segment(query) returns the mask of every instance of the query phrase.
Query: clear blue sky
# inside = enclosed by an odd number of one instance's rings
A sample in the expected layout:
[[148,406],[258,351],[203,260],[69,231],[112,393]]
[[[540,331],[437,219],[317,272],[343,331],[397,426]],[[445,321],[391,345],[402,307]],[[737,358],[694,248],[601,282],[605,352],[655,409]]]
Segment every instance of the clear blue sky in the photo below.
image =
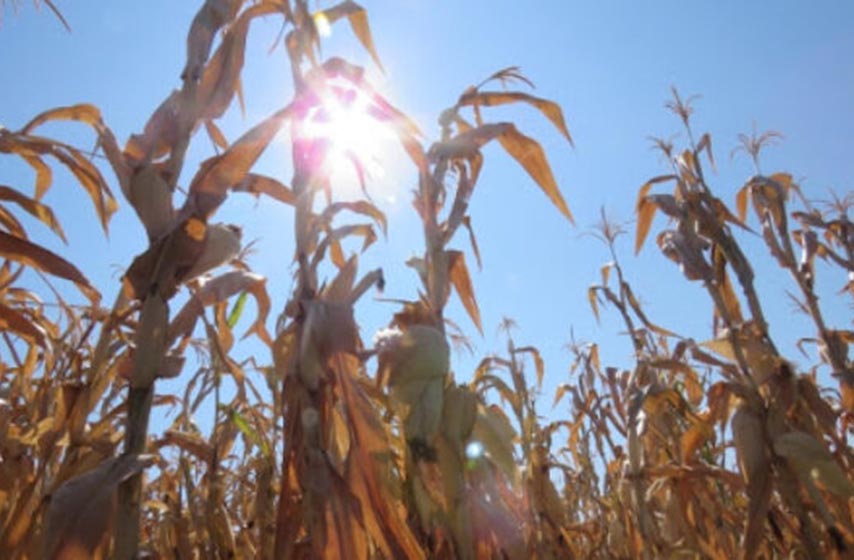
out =
[[[854,175],[851,134],[854,129],[854,4],[844,1],[708,2],[552,1],[548,2],[385,0],[365,1],[378,50],[387,71],[381,87],[399,107],[413,116],[430,138],[436,134],[435,118],[465,87],[506,66],[517,64],[538,87],[535,93],[561,103],[577,147],[572,151],[539,115],[525,109],[498,113],[500,119],[516,116],[523,132],[541,139],[578,225],[571,228],[528,178],[498,149],[492,147],[470,210],[484,259],[484,270],[473,274],[486,334],[481,338],[457,304],[448,312],[473,338],[477,357],[457,356],[454,369],[465,380],[482,354],[504,348],[495,328],[504,315],[519,322],[518,343],[539,345],[547,362],[547,403],[556,384],[566,382],[569,355],[562,349],[573,327],[578,340],[601,342],[603,362],[627,364],[632,349],[613,313],[606,312],[598,326],[589,311],[585,292],[608,257],[604,246],[585,234],[597,222],[600,207],[617,220],[631,220],[637,188],[648,178],[666,171],[657,153],[650,151],[648,137],[679,133],[678,121],[662,108],[673,85],[686,95],[700,93],[694,129],[711,132],[719,169],[709,180],[727,203],[753,170],[746,158],[728,159],[738,134],[752,127],[782,131],[786,141],[765,153],[764,171],[790,171],[810,198],[826,198],[830,188],[847,193]],[[14,130],[43,109],[79,102],[96,103],[121,142],[141,129],[150,113],[179,82],[187,27],[201,1],[79,2],[56,0],[74,31],[69,35],[49,13],[38,14],[30,2],[22,1],[17,16],[7,7],[0,33],[0,123]],[[143,247],[144,235],[129,207],[123,204],[106,241],[71,179],[58,173],[50,197],[70,238],[68,247],[44,241],[76,262],[109,299],[115,292],[121,272]],[[619,247],[625,269],[654,322],[702,340],[710,337],[711,308],[697,286],[688,284],[650,240],[639,258],[632,255],[633,225]],[[232,195],[218,219],[243,224],[246,238],[262,237],[252,264],[269,278],[277,312],[291,284],[292,211]],[[251,32],[244,83],[248,111],[245,119],[233,109],[221,123],[230,139],[285,103],[290,95],[289,75],[281,50],[267,54],[279,26],[271,20]],[[411,171],[394,177],[400,194],[382,208],[390,215],[389,239],[373,246],[363,260],[363,270],[382,265],[388,278],[387,297],[408,298],[415,296],[415,274],[402,264],[424,246],[408,199],[416,177]],[[793,286],[750,240],[747,252],[763,255],[757,276],[774,337],[789,358],[802,361],[791,345],[796,337],[812,335],[805,321],[795,317],[782,291]],[[345,25],[338,26],[323,51],[370,65]],[[358,309],[366,340],[391,317],[395,307],[368,301]],[[27,186],[33,181],[28,168],[6,156],[0,159],[0,183]],[[282,145],[266,154],[260,168],[289,181],[287,149]],[[210,142],[200,133],[190,152],[189,169],[211,154]],[[836,271],[819,279],[828,295],[846,280]],[[846,306],[836,306],[835,326],[850,327]],[[72,129],[58,126],[44,129],[66,139],[79,138]],[[469,248],[463,235],[456,246]]]

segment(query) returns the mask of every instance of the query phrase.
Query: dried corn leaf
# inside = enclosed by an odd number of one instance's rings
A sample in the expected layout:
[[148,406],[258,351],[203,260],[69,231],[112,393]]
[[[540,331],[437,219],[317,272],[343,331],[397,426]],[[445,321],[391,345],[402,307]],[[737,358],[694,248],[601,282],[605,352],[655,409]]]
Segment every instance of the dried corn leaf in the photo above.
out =
[[0,302],[0,331],[12,332],[22,337],[39,345],[44,345],[45,341],[45,332],[38,323],[31,320],[21,312]]
[[231,145],[223,154],[206,160],[201,166],[191,183],[188,204],[193,203],[197,212],[206,217],[213,213],[226,198],[227,191],[242,183],[246,178],[249,171],[284,123],[284,121],[290,118],[293,111],[292,107],[288,106],[252,128]]
[[29,197],[8,186],[0,185],[0,201],[8,201],[14,203],[47,226],[49,228],[65,242],[67,242],[66,238],[61,226],[50,207],[43,204],[37,200]]
[[558,209],[569,221],[573,223],[573,217],[558,187],[544,152],[539,143],[519,132],[512,124],[508,124],[498,138],[504,148],[529,174]]
[[479,405],[478,412],[473,431],[473,439],[482,443],[487,455],[503,473],[509,481],[514,482],[516,478],[517,472],[514,456],[514,443],[516,439],[516,433],[503,411],[496,405],[487,406]]
[[256,196],[263,194],[288,205],[296,205],[296,196],[292,190],[277,180],[267,176],[251,173],[249,173],[244,180],[234,187],[234,192],[247,192]]
[[29,121],[20,131],[21,134],[29,135],[32,130],[45,123],[54,120],[72,120],[82,122],[91,126],[96,129],[103,125],[100,111],[94,105],[88,104],[76,104],[78,105],[60,107],[48,110],[41,113]]
[[194,456],[205,464],[210,464],[214,458],[214,449],[210,442],[204,439],[198,433],[183,432],[175,430],[167,430],[159,442],[160,446],[167,445],[173,445]]
[[205,128],[211,140],[216,147],[223,150],[228,148],[229,144],[222,130],[215,124],[213,120],[208,119],[204,121]]
[[323,15],[330,25],[343,17],[347,17],[354,34],[371,57],[380,69],[384,69],[375,48],[370,29],[367,14],[364,8],[351,0],[347,0],[317,13]]
[[68,280],[74,283],[83,294],[93,303],[97,303],[100,299],[100,294],[74,265],[43,247],[0,231],[0,257],[9,259],[34,268],[51,275]]
[[448,277],[452,285],[460,298],[463,305],[479,332],[483,332],[481,321],[479,308],[475,297],[473,285],[470,278],[463,253],[459,251],[447,251],[448,271]]
[[[545,371],[545,366],[541,355],[538,349],[532,346],[518,347],[513,352],[514,354],[521,353],[529,353],[534,360],[537,379],[537,387],[541,390]],[[598,357],[596,359],[598,362]]]
[[638,215],[635,246],[635,254],[639,253],[647,236],[655,213],[656,207],[646,201],[649,191],[655,184],[672,181],[678,178],[674,175],[665,175],[652,178],[640,187],[637,198],[636,207],[636,212]]
[[46,516],[46,525],[43,537],[45,557],[68,559],[92,557],[99,546],[108,537],[108,530],[113,518],[115,492],[119,484],[142,470],[152,462],[152,457],[139,455],[123,455],[103,462],[95,469],[66,481],[52,493]]
[[562,110],[558,104],[552,101],[536,97],[526,93],[511,91],[485,91],[473,90],[463,94],[458,101],[458,106],[494,106],[520,102],[529,104],[538,109],[558,130],[572,146],[573,141],[566,125]]
[[849,498],[854,497],[854,486],[823,443],[808,433],[797,431],[793,431],[781,435],[774,440],[774,451],[785,458],[792,466],[803,481],[811,481],[818,482],[829,491],[843,498]]
[[231,297],[237,294],[249,293],[255,298],[258,312],[255,322],[247,331],[243,337],[254,334],[267,345],[272,345],[272,341],[265,324],[270,311],[270,300],[266,290],[266,278],[257,274],[245,271],[231,271],[203,283],[172,321],[169,327],[168,341],[173,341],[179,338],[191,336],[198,319],[204,311],[204,307],[213,305],[226,301]]
[[387,220],[385,214],[373,204],[364,200],[356,201],[344,201],[334,202],[326,207],[322,215],[322,221],[327,222],[331,222],[334,216],[338,214],[341,210],[346,210],[372,218],[381,229],[384,235],[387,233]]
[[242,3],[240,0],[206,0],[193,19],[187,38],[187,63],[180,77],[185,80],[196,81],[200,78],[204,65],[208,59],[214,37],[217,31],[233,18]]

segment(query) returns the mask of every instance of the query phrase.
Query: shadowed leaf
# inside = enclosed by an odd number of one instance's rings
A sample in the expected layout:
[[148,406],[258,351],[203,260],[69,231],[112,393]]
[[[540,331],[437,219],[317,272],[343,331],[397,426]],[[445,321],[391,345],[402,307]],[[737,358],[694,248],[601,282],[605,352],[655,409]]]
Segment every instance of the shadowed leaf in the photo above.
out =
[[30,266],[48,274],[68,280],[76,284],[82,293],[94,303],[100,300],[100,294],[74,265],[50,251],[40,246],[0,231],[0,257],[7,258],[25,265]]
[[40,345],[44,345],[44,334],[43,330],[24,315],[18,311],[0,302],[0,331],[11,331],[26,339],[33,341]]
[[119,484],[139,472],[152,463],[153,457],[137,455],[124,455],[103,462],[95,469],[66,481],[52,493],[46,516],[46,526],[44,534],[44,550],[46,558],[61,558],[70,560],[84,556],[90,557],[105,538],[113,517],[115,492]]

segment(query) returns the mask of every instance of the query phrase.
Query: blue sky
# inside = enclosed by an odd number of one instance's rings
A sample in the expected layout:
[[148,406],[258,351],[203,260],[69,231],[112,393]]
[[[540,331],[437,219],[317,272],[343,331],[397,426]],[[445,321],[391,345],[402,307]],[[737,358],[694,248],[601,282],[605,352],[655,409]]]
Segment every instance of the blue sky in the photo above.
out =
[[[436,117],[463,89],[505,66],[516,65],[537,85],[536,94],[561,103],[577,147],[573,151],[537,113],[525,108],[496,112],[497,120],[516,119],[520,129],[542,142],[577,224],[572,228],[519,168],[496,147],[486,149],[487,161],[470,209],[485,267],[473,277],[485,328],[482,338],[456,303],[448,313],[472,338],[477,355],[455,357],[457,377],[467,379],[481,355],[504,348],[495,328],[505,315],[518,321],[517,342],[540,346],[547,364],[546,401],[557,384],[566,382],[570,356],[563,348],[573,329],[578,340],[599,342],[604,362],[628,365],[632,349],[613,313],[606,312],[600,325],[591,316],[585,292],[609,257],[604,246],[586,234],[598,220],[601,206],[617,221],[631,221],[637,189],[646,179],[667,170],[647,138],[680,133],[679,122],[662,108],[672,85],[685,95],[699,94],[694,129],[711,133],[719,171],[708,179],[728,204],[753,170],[746,157],[729,158],[738,134],[756,127],[781,131],[786,140],[764,154],[763,171],[791,171],[809,198],[827,198],[830,188],[847,193],[854,173],[850,134],[854,127],[854,5],[848,2],[639,2],[383,0],[365,3],[386,74],[377,78],[389,99],[416,119],[429,139],[436,136]],[[38,14],[30,2],[22,2],[16,15],[7,6],[0,32],[0,123],[14,130],[43,109],[80,102],[96,103],[121,142],[142,128],[149,114],[179,82],[187,28],[200,2],[149,1],[99,3],[56,1],[74,30],[69,35],[49,13]],[[110,299],[118,287],[118,276],[143,247],[145,234],[127,205],[123,205],[106,240],[72,180],[59,173],[47,200],[55,207],[70,239],[67,248],[46,237],[40,239],[76,263]],[[650,239],[639,257],[633,256],[633,224],[618,247],[627,274],[654,322],[700,340],[710,338],[711,309],[699,287],[684,280],[676,267],[660,255]],[[381,265],[386,272],[388,298],[413,298],[416,275],[402,263],[424,247],[409,199],[416,177],[393,150],[383,188],[396,188],[395,202],[380,201],[389,218],[389,240],[381,240],[362,258],[363,271]],[[291,286],[292,210],[232,195],[218,219],[243,224],[246,238],[260,238],[252,266],[269,277],[277,312]],[[247,115],[231,110],[220,124],[230,139],[287,102],[292,91],[282,50],[267,54],[280,26],[271,19],[252,28],[244,77]],[[744,248],[757,259],[758,282],[775,339],[789,358],[802,362],[792,345],[799,336],[812,336],[807,321],[794,315],[783,291],[794,286],[766,256],[758,240],[747,237]],[[396,307],[367,300],[357,309],[365,340],[387,323]],[[338,25],[323,51],[371,65],[345,25]],[[28,168],[6,156],[0,159],[0,183],[25,187],[33,182]],[[289,180],[287,145],[274,145],[260,163],[261,170]],[[198,162],[212,154],[209,140],[200,133],[190,150],[185,185]],[[836,271],[819,277],[827,305],[846,279]],[[850,328],[848,305],[827,309],[835,327]],[[90,140],[68,126],[44,128],[60,138]],[[455,246],[468,250],[467,240],[460,235]],[[666,225],[660,217],[653,232]]]

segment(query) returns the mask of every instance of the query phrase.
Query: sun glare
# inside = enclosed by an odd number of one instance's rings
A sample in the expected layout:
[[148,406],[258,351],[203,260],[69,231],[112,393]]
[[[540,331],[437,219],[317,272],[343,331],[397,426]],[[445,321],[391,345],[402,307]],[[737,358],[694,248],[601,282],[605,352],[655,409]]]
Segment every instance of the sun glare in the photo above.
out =
[[370,183],[372,187],[386,176],[389,151],[394,149],[394,132],[370,114],[370,100],[357,91],[350,90],[343,93],[339,91],[334,95],[328,95],[310,118],[303,132],[312,137],[325,139],[331,142],[322,165],[329,174],[334,190],[344,196],[356,195],[361,192],[361,184],[363,180]]

